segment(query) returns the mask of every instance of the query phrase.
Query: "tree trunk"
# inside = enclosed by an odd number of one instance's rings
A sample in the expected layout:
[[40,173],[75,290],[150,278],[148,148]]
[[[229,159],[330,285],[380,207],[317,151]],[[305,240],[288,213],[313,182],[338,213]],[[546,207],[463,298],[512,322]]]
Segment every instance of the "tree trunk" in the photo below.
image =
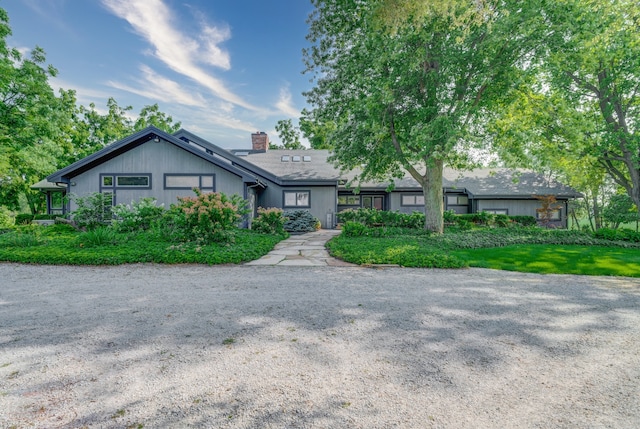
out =
[[434,160],[432,165],[428,165],[422,183],[425,206],[425,229],[438,234],[443,234],[443,160]]

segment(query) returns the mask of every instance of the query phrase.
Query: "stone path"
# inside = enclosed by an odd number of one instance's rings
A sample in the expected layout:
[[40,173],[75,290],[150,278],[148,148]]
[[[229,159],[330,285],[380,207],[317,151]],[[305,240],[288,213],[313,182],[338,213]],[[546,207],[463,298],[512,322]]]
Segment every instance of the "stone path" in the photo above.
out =
[[341,230],[332,230],[322,229],[317,231],[298,235],[293,235],[277,244],[273,250],[261,258],[247,263],[244,265],[258,265],[262,266],[269,265],[304,266],[357,266],[331,257],[325,247],[326,242],[337,235],[341,234]]

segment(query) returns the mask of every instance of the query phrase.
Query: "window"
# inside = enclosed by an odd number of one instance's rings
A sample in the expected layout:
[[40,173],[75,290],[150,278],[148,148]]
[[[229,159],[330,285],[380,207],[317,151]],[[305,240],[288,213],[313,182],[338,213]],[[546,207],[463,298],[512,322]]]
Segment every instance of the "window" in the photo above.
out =
[[118,174],[108,173],[106,174],[101,174],[100,179],[101,189],[121,189],[140,188],[151,189],[151,174]]
[[338,197],[338,204],[341,205],[350,205],[359,206],[360,204],[360,196],[358,195],[341,195],[339,196]]
[[[557,221],[561,220],[561,209],[551,209],[549,213],[547,220],[553,221]],[[536,212],[536,218],[539,220],[543,218],[544,217],[544,213],[537,211]]]
[[468,205],[468,197],[465,195],[448,195],[447,198],[447,205]]
[[423,195],[402,195],[401,200],[401,205],[404,206],[424,206],[425,203]]
[[116,187],[149,187],[149,176],[128,176],[116,176]]
[[303,157],[303,162],[311,162],[311,156],[306,155],[304,156]]
[[215,188],[215,175],[209,174],[164,174],[164,189],[190,189],[197,188],[203,190],[208,190],[213,191]]
[[310,207],[310,191],[284,191],[284,207]]
[[508,215],[508,209],[483,209],[482,211],[490,214],[501,215]]
[[292,157],[292,162],[299,162],[301,161],[301,157],[299,155],[295,155],[293,156]]
[[281,156],[281,162],[289,162],[290,158],[289,155],[285,155]]

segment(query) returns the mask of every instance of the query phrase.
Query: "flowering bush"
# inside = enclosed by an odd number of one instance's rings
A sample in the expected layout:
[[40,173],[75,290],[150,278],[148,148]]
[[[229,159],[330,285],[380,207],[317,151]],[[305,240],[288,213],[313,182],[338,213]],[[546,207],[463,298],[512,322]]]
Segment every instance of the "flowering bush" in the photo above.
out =
[[283,216],[283,210],[278,208],[266,208],[258,207],[258,215],[252,222],[251,229],[261,233],[272,234],[280,234],[284,233],[284,224],[287,218]]
[[178,197],[179,203],[175,206],[177,214],[176,227],[181,230],[185,239],[207,242],[213,242],[230,241],[233,236],[233,230],[237,228],[239,222],[247,212],[247,202],[237,195],[229,197],[222,193],[203,193],[195,188],[196,197]]
[[112,210],[115,219],[113,220],[112,225],[117,231],[128,231],[147,230],[151,227],[153,223],[159,220],[165,212],[163,205],[158,206],[156,198],[150,197],[142,198],[137,202],[132,201],[130,205],[120,204],[116,205]]

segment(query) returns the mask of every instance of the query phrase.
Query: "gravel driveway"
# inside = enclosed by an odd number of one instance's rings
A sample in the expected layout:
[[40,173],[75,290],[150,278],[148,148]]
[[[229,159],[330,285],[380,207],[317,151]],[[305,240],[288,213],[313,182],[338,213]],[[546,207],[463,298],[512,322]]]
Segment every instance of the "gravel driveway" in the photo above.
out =
[[393,268],[383,269],[328,267],[169,266],[70,267],[0,264],[0,427],[37,428],[285,428],[640,428],[640,283],[637,279],[523,274],[477,269],[455,271]]

